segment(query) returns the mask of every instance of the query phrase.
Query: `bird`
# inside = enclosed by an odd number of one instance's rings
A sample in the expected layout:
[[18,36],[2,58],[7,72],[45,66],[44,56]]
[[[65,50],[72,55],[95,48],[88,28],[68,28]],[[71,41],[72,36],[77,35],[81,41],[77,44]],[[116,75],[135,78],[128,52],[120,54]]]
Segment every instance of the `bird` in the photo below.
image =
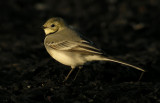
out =
[[44,45],[47,51],[50,55],[53,58],[59,62],[63,64],[71,67],[71,69],[68,74],[65,78],[64,81],[66,81],[69,77],[73,70],[77,67],[79,67],[79,71],[85,63],[93,61],[106,61],[113,62],[121,64],[134,68],[143,72],[145,72],[145,70],[139,67],[132,65],[128,63],[124,62],[104,56],[104,53],[98,48],[94,46],[93,42],[87,39],[79,32],[71,27],[60,17],[52,17],[46,21],[42,27],[45,33]]

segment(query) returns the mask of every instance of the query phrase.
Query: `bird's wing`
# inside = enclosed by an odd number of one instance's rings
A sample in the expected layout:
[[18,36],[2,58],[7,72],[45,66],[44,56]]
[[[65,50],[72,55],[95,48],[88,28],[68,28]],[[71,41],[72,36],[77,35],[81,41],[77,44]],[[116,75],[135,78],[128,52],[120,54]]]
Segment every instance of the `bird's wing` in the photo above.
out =
[[93,45],[89,42],[85,40],[80,40],[82,41],[63,41],[55,43],[51,42],[52,43],[48,42],[45,44],[52,48],[56,50],[60,50],[74,52],[78,52],[82,54],[102,54],[102,53],[99,48],[98,50],[96,47],[92,46]]
[[69,50],[78,45],[76,43],[72,43],[69,41],[62,41],[60,42],[48,42],[45,44],[52,48],[56,50]]

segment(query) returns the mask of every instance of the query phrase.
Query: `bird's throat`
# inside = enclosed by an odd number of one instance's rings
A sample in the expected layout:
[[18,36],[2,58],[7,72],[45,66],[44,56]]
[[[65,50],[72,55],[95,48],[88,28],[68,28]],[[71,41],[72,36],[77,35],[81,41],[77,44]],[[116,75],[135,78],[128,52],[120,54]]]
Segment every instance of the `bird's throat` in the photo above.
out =
[[54,34],[54,33],[58,31],[58,29],[54,31],[50,29],[46,29],[48,28],[44,29],[46,35]]

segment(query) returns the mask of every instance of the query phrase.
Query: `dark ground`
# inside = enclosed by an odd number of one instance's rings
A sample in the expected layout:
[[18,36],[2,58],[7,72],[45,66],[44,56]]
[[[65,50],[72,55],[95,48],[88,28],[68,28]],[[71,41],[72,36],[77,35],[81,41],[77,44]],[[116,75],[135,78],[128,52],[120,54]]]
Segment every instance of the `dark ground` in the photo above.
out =
[[[160,34],[160,0],[79,0],[38,0],[40,1],[32,0],[1,0],[0,3],[0,75],[0,103],[65,103],[133,103],[160,103],[160,52],[159,54],[160,46],[159,36]],[[85,36],[89,38],[96,43],[99,48],[102,48],[105,53],[110,56],[130,63],[143,68],[147,71],[140,82],[137,82],[141,72],[128,67],[113,63],[105,62],[107,63],[95,62],[83,67],[75,82],[72,81],[77,71],[77,68],[66,83],[62,82],[69,71],[70,67],[65,66],[52,59],[46,51],[43,45],[44,35],[44,31],[40,28],[47,19],[55,16],[59,16],[64,18],[70,25],[74,26],[84,33],[85,31]]]

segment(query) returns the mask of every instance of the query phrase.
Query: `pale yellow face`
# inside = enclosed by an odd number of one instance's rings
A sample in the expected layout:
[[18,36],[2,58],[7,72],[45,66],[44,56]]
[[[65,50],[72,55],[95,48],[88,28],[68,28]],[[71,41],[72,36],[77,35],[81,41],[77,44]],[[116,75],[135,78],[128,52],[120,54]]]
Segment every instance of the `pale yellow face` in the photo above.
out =
[[63,29],[66,25],[66,24],[62,18],[59,18],[55,17],[50,19],[43,25],[43,28],[45,32],[46,35],[50,34],[55,33]]

